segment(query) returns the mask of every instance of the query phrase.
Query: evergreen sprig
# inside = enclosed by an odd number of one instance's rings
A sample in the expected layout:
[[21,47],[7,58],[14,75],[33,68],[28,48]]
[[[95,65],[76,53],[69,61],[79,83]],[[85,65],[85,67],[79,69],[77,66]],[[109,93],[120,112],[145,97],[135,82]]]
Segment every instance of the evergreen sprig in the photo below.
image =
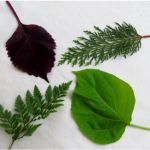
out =
[[127,55],[131,55],[136,52],[138,51],[141,46],[141,39],[145,37],[140,35],[139,35],[136,30],[133,26],[124,22],[123,24],[114,23],[117,25],[113,28],[109,26],[108,26],[103,30],[102,30],[98,27],[94,27],[95,30],[93,32],[89,31],[83,31],[86,35],[86,37],[80,37],[76,40],[73,41],[76,45],[76,46],[69,48],[67,52],[63,54],[58,64],[59,65],[61,65],[65,63],[72,64],[72,66],[76,65],[83,66],[89,65],[93,63],[96,65],[100,62],[102,62],[110,58],[115,58],[120,55],[122,55],[126,58]]
[[69,83],[64,83],[58,86],[53,86],[55,87],[48,86],[44,96],[43,96],[36,85],[34,88],[33,94],[28,90],[26,93],[25,101],[24,102],[20,95],[16,98],[15,107],[13,112],[6,109],[1,105],[0,106],[0,127],[4,129],[6,133],[10,134],[12,137],[12,142],[9,148],[10,149],[16,140],[23,138],[25,136],[30,136],[35,132],[37,128],[41,126],[41,124],[35,122],[38,120],[43,119],[44,119],[48,117],[50,113],[56,112],[58,107],[64,105],[62,104],[63,100],[62,97],[66,96],[67,92],[68,89],[71,83],[72,82],[67,82]]

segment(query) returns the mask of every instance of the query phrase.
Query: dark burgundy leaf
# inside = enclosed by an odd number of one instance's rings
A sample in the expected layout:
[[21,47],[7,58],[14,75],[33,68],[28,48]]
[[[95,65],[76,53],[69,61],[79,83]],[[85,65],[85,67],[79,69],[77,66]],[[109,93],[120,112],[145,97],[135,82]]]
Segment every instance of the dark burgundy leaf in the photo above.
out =
[[9,56],[13,64],[19,69],[31,75],[38,76],[44,79],[48,82],[47,73],[51,71],[51,70],[54,65],[55,58],[55,54],[54,50],[56,46],[54,39],[51,36],[45,29],[39,26],[35,25],[25,25],[21,23],[10,3],[7,1],[8,6],[9,6],[12,11],[18,22],[18,26],[16,30],[10,39],[7,41],[6,46],[8,52],[8,56]]

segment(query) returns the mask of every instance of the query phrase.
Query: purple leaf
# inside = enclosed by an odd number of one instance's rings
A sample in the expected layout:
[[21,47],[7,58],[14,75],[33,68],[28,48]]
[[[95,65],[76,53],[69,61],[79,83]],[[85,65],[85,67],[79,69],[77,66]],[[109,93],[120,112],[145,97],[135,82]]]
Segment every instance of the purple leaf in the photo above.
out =
[[8,52],[8,56],[9,56],[13,64],[19,69],[23,71],[28,73],[30,75],[38,76],[44,79],[48,82],[47,73],[51,71],[51,70],[54,65],[55,58],[55,54],[54,50],[56,46],[55,42],[51,35],[43,28],[37,25],[32,25],[34,24],[28,25],[22,24],[20,20],[15,11],[11,5],[9,1],[5,1],[13,13],[15,17],[18,22],[18,26],[16,30],[13,34],[11,38],[7,41],[6,46]]

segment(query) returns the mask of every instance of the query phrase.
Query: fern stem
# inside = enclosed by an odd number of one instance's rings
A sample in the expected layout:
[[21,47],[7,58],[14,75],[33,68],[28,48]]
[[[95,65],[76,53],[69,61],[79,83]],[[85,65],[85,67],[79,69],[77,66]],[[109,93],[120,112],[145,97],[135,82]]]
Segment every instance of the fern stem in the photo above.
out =
[[143,36],[141,37],[143,38],[150,38],[150,35],[145,35]]
[[13,139],[9,147],[9,150],[11,149],[14,144],[16,140]]
[[23,135],[17,138],[17,140],[22,139],[25,135],[24,133]]
[[150,128],[137,125],[133,124],[128,125],[135,128],[137,128],[145,130],[150,130]]

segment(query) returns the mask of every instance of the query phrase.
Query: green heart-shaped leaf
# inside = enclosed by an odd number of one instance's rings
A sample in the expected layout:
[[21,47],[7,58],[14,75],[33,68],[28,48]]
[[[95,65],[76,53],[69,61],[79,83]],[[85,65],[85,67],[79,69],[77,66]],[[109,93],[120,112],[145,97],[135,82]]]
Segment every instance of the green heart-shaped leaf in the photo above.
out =
[[135,102],[135,98],[134,93],[130,85],[113,75],[99,70],[93,69],[86,69],[78,72],[74,72],[77,78],[77,83],[74,91],[72,97],[72,107],[71,109],[73,117],[82,133],[95,143],[103,144],[107,144],[112,143],[120,139],[125,130],[126,126],[130,124],[131,120],[131,117],[133,110]]

